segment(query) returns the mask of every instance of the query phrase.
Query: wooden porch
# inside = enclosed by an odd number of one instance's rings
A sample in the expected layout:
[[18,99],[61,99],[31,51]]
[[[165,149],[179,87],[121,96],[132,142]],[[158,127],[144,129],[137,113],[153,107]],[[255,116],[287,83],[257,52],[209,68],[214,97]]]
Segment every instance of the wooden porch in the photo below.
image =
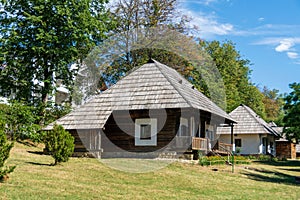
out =
[[192,140],[192,150],[201,150],[206,151],[210,150],[209,143],[210,145],[210,140],[207,138],[193,137]]
[[233,145],[231,144],[223,143],[218,141],[214,146],[213,148],[209,145],[211,145],[211,142],[209,138],[192,137],[192,150],[198,150],[210,152],[208,151],[214,151],[215,153],[222,154],[226,154],[231,153],[233,149]]

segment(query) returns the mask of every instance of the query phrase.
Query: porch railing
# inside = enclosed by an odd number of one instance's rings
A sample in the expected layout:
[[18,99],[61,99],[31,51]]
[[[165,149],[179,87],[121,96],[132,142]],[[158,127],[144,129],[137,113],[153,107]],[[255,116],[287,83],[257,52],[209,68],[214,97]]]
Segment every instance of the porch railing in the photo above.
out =
[[195,150],[209,150],[209,146],[210,142],[208,138],[193,137],[192,140],[192,149]]
[[218,150],[223,151],[232,152],[233,148],[233,146],[234,145],[230,144],[219,142],[218,146]]

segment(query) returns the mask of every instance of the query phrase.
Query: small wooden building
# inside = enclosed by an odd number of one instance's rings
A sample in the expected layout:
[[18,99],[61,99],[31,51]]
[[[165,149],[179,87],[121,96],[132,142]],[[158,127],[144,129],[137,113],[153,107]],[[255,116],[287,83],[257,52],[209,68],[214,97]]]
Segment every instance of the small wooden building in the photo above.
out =
[[280,138],[279,140],[276,140],[276,157],[278,157],[280,159],[284,158],[289,159],[296,159],[296,144],[295,144],[288,140],[284,138]]
[[[250,108],[247,106],[242,104],[228,114],[237,121],[237,124],[235,125],[233,130],[234,134],[234,141],[235,151],[240,153],[244,155],[261,154],[271,154],[275,156],[276,152],[275,141],[281,135],[268,124],[258,115]],[[230,132],[230,128],[224,127],[219,127],[217,132],[220,137],[220,141],[227,143],[231,140]]]
[[[75,138],[75,154],[91,154],[96,157],[157,157],[167,152],[173,155],[201,150],[206,152],[212,149],[216,142],[216,129],[219,124],[229,124],[235,122],[231,117],[208,98],[196,89],[175,70],[156,61],[153,60],[136,69],[126,76],[113,86],[72,112],[58,120],[55,123],[62,125],[66,130],[70,131]],[[46,131],[52,129],[53,123],[46,127]]]

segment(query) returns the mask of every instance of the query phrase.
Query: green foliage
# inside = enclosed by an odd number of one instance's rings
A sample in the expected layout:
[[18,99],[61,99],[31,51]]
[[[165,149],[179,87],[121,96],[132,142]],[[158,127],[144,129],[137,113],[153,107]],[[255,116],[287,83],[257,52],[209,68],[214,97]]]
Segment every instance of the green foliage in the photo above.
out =
[[29,139],[38,140],[38,136],[40,128],[40,127],[36,122],[38,121],[38,117],[36,116],[35,109],[34,107],[25,105],[24,103],[15,101],[11,101],[9,105],[1,105],[4,109],[1,111],[6,125],[5,131],[8,136],[13,140],[18,140]]
[[87,55],[91,48],[101,41],[105,37],[104,33],[108,31],[110,23],[104,4],[107,0],[63,0],[54,1],[36,0],[2,0],[0,14],[0,30],[1,34],[0,41],[0,65],[5,67],[0,73],[0,91],[5,96],[10,96],[15,99],[37,104],[41,102],[45,103],[50,95],[54,93],[57,81],[60,80],[70,90],[73,83],[73,77],[77,71],[71,69],[70,65],[79,61]]
[[[124,55],[112,60],[112,63],[101,66],[100,77],[96,80],[100,82],[93,84],[89,83],[88,85],[92,85],[92,91],[88,89],[83,90],[89,94],[94,94],[97,89],[104,90],[116,82],[129,71],[135,67],[145,64],[150,57],[170,66],[177,66],[186,69],[189,64],[178,56],[171,52],[163,51],[161,47],[159,49],[145,48],[139,46],[140,44],[146,42],[142,39],[149,39],[152,41],[147,41],[152,47],[155,37],[148,36],[153,34],[157,35],[162,34],[166,29],[175,30],[179,32],[184,32],[187,30],[185,24],[189,19],[185,16],[181,15],[176,9],[177,0],[145,0],[141,1],[137,0],[122,0],[114,2],[114,3],[111,9],[111,17],[115,19],[116,26],[112,31],[121,42],[118,43],[117,48],[109,51],[120,52]],[[82,102],[81,98],[86,99],[80,92],[82,87],[82,81],[79,77],[74,94],[76,104],[81,104]],[[152,33],[150,29],[160,27],[163,29],[161,33]],[[92,79],[95,73],[93,73],[88,76]],[[94,71],[95,67],[92,65],[90,71]],[[135,31],[140,30],[138,33]],[[185,76],[186,72],[183,73]]]
[[279,94],[279,90],[274,89],[272,90],[271,90],[266,87],[264,87],[262,91],[263,96],[264,94],[263,101],[265,109],[266,117],[266,121],[272,121],[276,123],[277,125],[281,125],[281,121],[283,117],[284,113],[282,109],[284,102],[282,95]]
[[[199,156],[199,164],[202,166],[218,165],[222,165],[226,164],[228,160],[228,158],[227,156],[221,157],[223,156],[201,156],[203,155]],[[249,164],[250,162],[248,158],[243,156],[234,156],[234,163],[237,164]],[[230,158],[229,162],[231,162],[231,155],[229,158]]]
[[235,150],[235,153],[238,154],[241,152],[241,148],[237,147]]
[[261,154],[257,157],[257,160],[262,161],[271,161],[272,160],[272,156],[271,155],[267,155]]
[[43,136],[44,138],[43,132],[40,131],[42,125],[40,125],[41,119],[40,113],[43,109],[45,113],[43,117],[44,124],[47,125],[59,118],[67,114],[71,111],[71,107],[69,105],[61,106],[52,106],[50,105],[46,107],[41,106],[37,107],[29,106],[22,102],[11,101],[9,105],[0,104],[0,113],[2,120],[6,125],[4,129],[6,135],[13,140],[20,140],[29,139],[34,142],[42,142]]
[[251,72],[249,68],[250,61],[242,58],[240,54],[236,49],[234,44],[230,41],[227,41],[221,44],[219,41],[215,41],[209,42],[201,41],[200,45],[211,57],[222,76],[223,81],[225,86],[227,108],[226,111],[230,112],[242,103],[250,107],[258,114],[262,116],[264,115],[264,106],[262,100],[263,96],[259,90],[251,82],[249,77]]
[[72,109],[70,105],[68,104],[64,105],[53,105],[55,106],[49,105],[45,108],[39,108],[40,112],[42,110],[45,110],[45,114],[44,125],[47,125],[64,116],[72,111]]
[[3,119],[1,115],[0,117],[0,180],[2,180],[10,173],[14,171],[15,167],[16,166],[13,166],[9,167],[5,166],[5,162],[9,157],[10,150],[13,148],[13,143],[8,143],[6,137],[4,130],[4,128],[5,124]]
[[118,33],[123,32],[129,31],[135,29],[146,29],[150,27],[155,27],[161,25],[165,25],[180,32],[186,32],[187,28],[186,23],[190,21],[190,20],[186,15],[182,15],[176,8],[177,0],[123,0],[119,0],[121,1],[116,1],[112,7],[111,12],[112,17],[114,17],[117,24],[115,29],[113,31]]
[[284,128],[283,132],[286,133],[287,138],[290,139],[295,139],[296,141],[300,141],[300,83],[293,83],[289,85],[292,90],[292,92],[284,98],[285,102],[284,108],[285,114],[284,118],[283,119],[284,124]]
[[278,160],[278,158],[271,156],[273,155],[268,155],[261,154],[257,155],[252,155],[248,156],[248,159],[253,160],[267,162],[277,162]]
[[63,127],[60,125],[55,124],[53,130],[47,132],[46,135],[45,140],[45,144],[46,148],[50,151],[51,156],[53,157],[55,161],[54,165],[55,165],[61,162],[67,162],[69,158],[72,154],[74,150],[74,138],[69,132],[65,131]]

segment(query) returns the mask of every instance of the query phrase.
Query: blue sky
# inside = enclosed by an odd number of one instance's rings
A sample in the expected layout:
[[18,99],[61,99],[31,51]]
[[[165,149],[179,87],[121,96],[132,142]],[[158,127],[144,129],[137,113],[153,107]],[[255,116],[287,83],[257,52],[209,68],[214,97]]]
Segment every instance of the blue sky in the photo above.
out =
[[289,84],[295,82],[300,82],[300,1],[296,0],[180,0],[179,9],[185,14],[192,17],[191,25],[198,27],[198,33],[201,38],[207,40],[217,40],[222,42],[226,40],[230,40],[236,44],[236,48],[240,53],[244,59],[248,59],[253,64],[249,67],[252,70],[251,77],[252,82],[260,87],[266,86],[270,89],[277,89],[282,93],[290,93]]

